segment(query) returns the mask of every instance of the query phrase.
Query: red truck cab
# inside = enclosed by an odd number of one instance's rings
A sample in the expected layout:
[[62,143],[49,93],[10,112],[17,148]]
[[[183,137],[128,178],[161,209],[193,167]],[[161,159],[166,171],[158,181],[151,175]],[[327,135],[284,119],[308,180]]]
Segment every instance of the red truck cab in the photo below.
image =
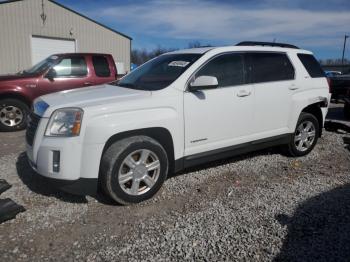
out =
[[117,80],[117,69],[113,57],[108,54],[82,53],[68,53],[66,54],[56,54],[49,57],[35,65],[31,68],[20,72],[14,75],[10,75],[0,76],[0,131],[12,131],[24,129],[26,125],[27,114],[31,105],[35,98],[50,93],[77,88],[107,83]]

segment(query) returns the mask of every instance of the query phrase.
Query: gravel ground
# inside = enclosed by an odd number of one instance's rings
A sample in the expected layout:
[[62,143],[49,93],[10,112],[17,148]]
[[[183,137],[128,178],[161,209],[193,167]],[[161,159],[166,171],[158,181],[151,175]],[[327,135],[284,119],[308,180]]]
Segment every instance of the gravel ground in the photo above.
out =
[[14,186],[0,196],[2,198],[9,197],[26,207],[27,211],[18,215],[16,219],[0,225],[0,261],[183,261],[187,260],[222,261],[272,261],[347,261],[350,255],[350,153],[342,141],[342,135],[324,131],[324,135],[312,153],[302,158],[289,158],[280,154],[278,150],[273,149],[262,151],[200,167],[168,179],[160,193],[153,199],[142,204],[126,207],[115,205],[104,198],[79,197],[59,192],[47,186],[29,167],[19,145],[17,154],[13,150],[0,156],[0,175]]

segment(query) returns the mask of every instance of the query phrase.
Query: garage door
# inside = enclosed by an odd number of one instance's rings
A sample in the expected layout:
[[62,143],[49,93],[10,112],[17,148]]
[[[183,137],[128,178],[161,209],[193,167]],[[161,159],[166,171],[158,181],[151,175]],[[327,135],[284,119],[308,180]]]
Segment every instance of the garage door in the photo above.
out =
[[31,39],[32,57],[32,63],[33,65],[53,54],[62,53],[71,53],[76,51],[75,41],[73,40],[51,39],[53,38],[32,37]]

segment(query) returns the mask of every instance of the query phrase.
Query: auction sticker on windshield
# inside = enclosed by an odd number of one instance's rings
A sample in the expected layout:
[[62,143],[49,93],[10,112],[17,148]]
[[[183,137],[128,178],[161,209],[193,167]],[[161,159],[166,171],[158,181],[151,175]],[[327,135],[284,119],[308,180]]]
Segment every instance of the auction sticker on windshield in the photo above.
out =
[[173,61],[169,63],[168,66],[174,66],[181,67],[185,67],[191,62],[185,61]]

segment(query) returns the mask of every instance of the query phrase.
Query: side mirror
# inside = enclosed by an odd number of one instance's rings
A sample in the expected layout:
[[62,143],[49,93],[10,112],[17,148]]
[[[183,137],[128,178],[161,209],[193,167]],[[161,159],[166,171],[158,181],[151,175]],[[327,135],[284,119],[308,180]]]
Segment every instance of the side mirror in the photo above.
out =
[[213,89],[218,87],[218,81],[216,77],[212,76],[198,76],[189,86],[189,91],[196,91],[200,90]]
[[51,81],[53,81],[56,76],[57,78],[57,73],[55,69],[53,68],[52,68],[46,73],[45,77],[49,79]]

